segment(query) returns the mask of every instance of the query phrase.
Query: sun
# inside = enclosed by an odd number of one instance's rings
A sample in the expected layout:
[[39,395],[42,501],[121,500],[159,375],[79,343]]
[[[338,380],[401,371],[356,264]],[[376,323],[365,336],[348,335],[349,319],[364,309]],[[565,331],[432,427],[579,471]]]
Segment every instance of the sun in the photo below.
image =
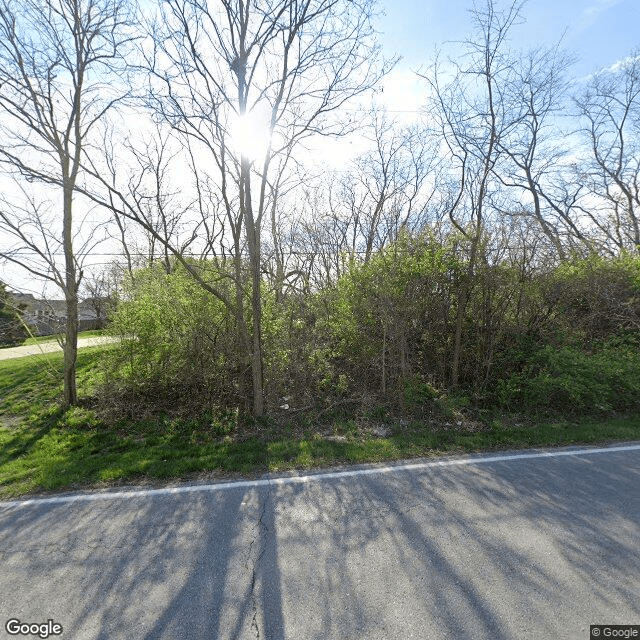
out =
[[262,113],[257,108],[238,116],[235,116],[230,128],[231,144],[232,148],[243,157],[254,163],[263,160],[270,147],[271,139],[271,130],[268,117],[266,113]]

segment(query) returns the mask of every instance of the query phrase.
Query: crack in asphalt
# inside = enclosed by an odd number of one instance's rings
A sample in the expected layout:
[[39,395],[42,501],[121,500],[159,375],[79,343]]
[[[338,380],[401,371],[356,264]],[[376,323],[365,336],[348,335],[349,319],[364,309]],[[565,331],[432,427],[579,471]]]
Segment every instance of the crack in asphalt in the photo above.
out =
[[258,622],[258,605],[255,592],[257,573],[261,560],[266,550],[266,537],[269,530],[263,520],[265,514],[268,500],[272,500],[272,486],[270,482],[268,484],[268,494],[262,506],[256,528],[256,534],[250,544],[249,549],[248,559],[250,559],[253,546],[256,540],[260,540],[260,549],[254,562],[252,570],[250,589],[250,597],[252,604],[252,609],[253,613],[251,625],[251,629],[255,630],[256,636],[256,640],[260,640],[260,630]]

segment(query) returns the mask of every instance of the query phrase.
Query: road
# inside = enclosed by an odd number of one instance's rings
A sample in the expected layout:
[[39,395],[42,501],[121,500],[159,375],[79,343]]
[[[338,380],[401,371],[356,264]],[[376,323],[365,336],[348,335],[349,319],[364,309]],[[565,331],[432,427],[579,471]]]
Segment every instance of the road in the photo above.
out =
[[51,620],[63,626],[62,638],[114,640],[264,639],[313,640],[491,639],[588,640],[590,624],[640,624],[640,442],[602,448],[577,448],[492,454],[376,468],[365,467],[304,477],[270,477],[257,481],[212,485],[180,485],[173,489],[66,495],[26,502],[0,503],[0,608],[3,626],[10,617],[29,623]]
[[[0,349],[0,360],[12,359],[22,357],[54,352],[63,350],[56,340],[33,345],[4,348]],[[78,348],[103,344],[115,341],[117,338],[106,336],[97,336],[95,337],[78,339]]]

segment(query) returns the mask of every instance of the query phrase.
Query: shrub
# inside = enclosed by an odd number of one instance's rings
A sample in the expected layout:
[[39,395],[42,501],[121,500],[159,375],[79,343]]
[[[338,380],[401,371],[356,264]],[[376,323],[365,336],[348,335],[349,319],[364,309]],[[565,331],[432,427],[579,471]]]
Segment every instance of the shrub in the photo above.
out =
[[557,349],[549,345],[542,347],[522,371],[498,382],[496,396],[500,405],[509,409],[539,409],[550,408],[565,413],[590,413],[608,410],[630,410],[640,408],[640,354],[638,341],[614,338],[599,345],[593,353],[587,353],[574,346],[567,346]]
[[119,344],[111,350],[107,368],[107,386],[110,393],[125,395],[131,411],[135,412],[148,405],[160,409],[200,409],[211,405],[237,402],[237,375],[240,365],[235,349],[234,335],[230,317],[222,303],[203,289],[180,267],[168,274],[156,265],[136,272],[135,277],[126,283],[124,295],[113,317],[109,332],[121,338]]

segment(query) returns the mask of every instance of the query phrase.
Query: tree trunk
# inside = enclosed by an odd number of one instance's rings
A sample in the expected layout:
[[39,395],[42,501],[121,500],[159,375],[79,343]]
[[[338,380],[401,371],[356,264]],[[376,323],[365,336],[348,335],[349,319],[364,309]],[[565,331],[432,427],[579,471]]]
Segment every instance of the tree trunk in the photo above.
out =
[[260,258],[261,254],[260,237],[260,230],[255,221],[252,203],[250,179],[250,163],[244,156],[241,160],[241,190],[240,197],[246,232],[252,284],[252,291],[251,300],[253,324],[252,331],[252,350],[251,354],[252,368],[253,403],[253,416],[260,417],[264,412],[262,355],[261,332],[261,273]]
[[459,291],[458,298],[453,351],[451,365],[451,385],[452,389],[457,389],[459,378],[459,366],[461,351],[461,344],[462,328],[466,303],[466,290]]
[[64,406],[69,407],[77,404],[76,370],[77,354],[78,312],[78,302],[77,291],[65,291],[66,301],[66,310],[67,314],[65,340],[64,345]]
[[72,205],[73,189],[65,185],[63,200],[63,240],[65,263],[65,285],[64,289],[66,306],[66,326],[64,348],[64,406],[68,407],[77,404],[76,372],[77,352],[78,320],[78,286],[76,274],[76,267],[72,243]]
[[262,355],[261,330],[261,309],[260,274],[259,261],[254,265],[252,260],[251,271],[252,269],[252,299],[253,333],[252,370],[253,388],[253,410],[254,416],[259,417],[263,415],[264,411],[263,384]]
[[386,394],[386,359],[387,337],[387,327],[386,322],[383,321],[383,333],[382,352],[381,356],[382,364],[382,381],[381,379],[382,395]]
[[451,388],[456,389],[459,383],[459,370],[462,348],[461,342],[464,318],[474,284],[473,282],[481,230],[481,211],[479,211],[475,234],[471,241],[471,245],[469,261],[466,271],[464,275],[458,295],[458,299],[454,340],[454,346],[451,365]]

